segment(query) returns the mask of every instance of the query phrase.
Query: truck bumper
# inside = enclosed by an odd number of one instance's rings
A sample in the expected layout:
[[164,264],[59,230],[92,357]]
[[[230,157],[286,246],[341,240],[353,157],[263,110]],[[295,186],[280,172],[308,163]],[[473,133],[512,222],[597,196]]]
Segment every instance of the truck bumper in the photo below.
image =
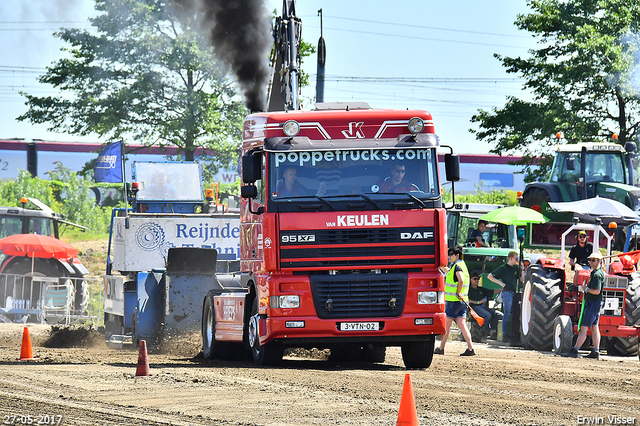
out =
[[[336,320],[325,320],[314,317],[272,317],[261,320],[260,329],[260,340],[261,344],[277,341],[289,346],[354,342],[387,343],[391,346],[404,342],[429,340],[431,336],[445,334],[445,313],[426,313],[424,314],[407,314],[397,318],[367,318]],[[343,331],[339,328],[341,323],[379,323],[379,330],[355,331],[356,330]],[[416,325],[416,320],[427,320],[421,322],[432,322],[432,324],[422,325]]]

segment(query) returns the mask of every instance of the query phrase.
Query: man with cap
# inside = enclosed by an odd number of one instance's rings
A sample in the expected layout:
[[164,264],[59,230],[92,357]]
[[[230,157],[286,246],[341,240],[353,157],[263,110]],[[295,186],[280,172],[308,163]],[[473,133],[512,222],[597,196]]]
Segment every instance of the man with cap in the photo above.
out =
[[443,355],[446,343],[450,334],[451,324],[455,321],[463,337],[467,344],[467,349],[459,356],[472,356],[476,355],[474,349],[470,333],[466,325],[466,316],[468,299],[469,281],[469,273],[466,265],[462,259],[462,248],[458,246],[448,248],[449,263],[451,263],[451,267],[445,278],[445,334],[441,335],[440,346],[434,349],[433,354]]
[[602,301],[602,291],[605,280],[605,275],[601,265],[603,258],[602,253],[596,252],[588,256],[591,272],[588,284],[578,286],[578,290],[585,293],[583,301],[583,307],[578,324],[579,330],[575,346],[564,356],[576,357],[580,357],[578,350],[582,345],[586,339],[588,328],[591,328],[591,332],[593,341],[593,350],[585,357],[589,358],[600,359],[599,346],[601,338],[599,327],[599,318]]
[[588,239],[588,234],[584,230],[580,230],[576,237],[577,242],[575,246],[571,250],[569,254],[569,258],[571,267],[571,270],[575,270],[575,265],[578,264],[579,265],[586,261],[588,257],[593,251],[593,245],[587,241]]

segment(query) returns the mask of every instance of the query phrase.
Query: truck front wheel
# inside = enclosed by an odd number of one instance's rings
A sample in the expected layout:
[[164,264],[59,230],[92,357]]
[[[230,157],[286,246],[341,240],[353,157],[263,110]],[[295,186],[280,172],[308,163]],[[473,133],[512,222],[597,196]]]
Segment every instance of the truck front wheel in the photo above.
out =
[[401,351],[404,364],[407,369],[424,369],[429,367],[432,361],[435,341],[434,337],[430,336],[429,340],[423,341],[402,343],[401,347]]
[[276,365],[280,363],[283,356],[284,348],[276,342],[272,342],[261,346],[259,339],[260,337],[260,316],[258,310],[259,299],[256,297],[253,302],[251,313],[248,324],[249,342],[253,359],[255,365],[261,366],[266,365]]

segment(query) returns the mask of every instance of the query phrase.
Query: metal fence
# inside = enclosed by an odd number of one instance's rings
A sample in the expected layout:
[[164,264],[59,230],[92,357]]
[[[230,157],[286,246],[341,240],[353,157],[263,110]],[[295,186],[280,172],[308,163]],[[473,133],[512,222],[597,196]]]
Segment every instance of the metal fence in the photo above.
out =
[[[52,277],[6,274],[0,274],[0,322],[63,324],[78,323],[89,323],[95,326],[102,325],[104,320],[103,308],[104,302],[104,287],[102,278],[94,277],[71,278],[67,277]],[[69,292],[66,295],[59,293],[65,289]]]

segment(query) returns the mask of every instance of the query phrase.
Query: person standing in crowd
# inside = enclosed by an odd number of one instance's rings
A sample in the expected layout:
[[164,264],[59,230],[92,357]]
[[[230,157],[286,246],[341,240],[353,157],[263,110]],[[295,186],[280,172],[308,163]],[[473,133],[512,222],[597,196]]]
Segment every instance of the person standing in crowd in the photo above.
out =
[[450,333],[450,329],[453,322],[455,320],[467,344],[467,349],[460,356],[471,356],[476,355],[473,346],[469,330],[466,325],[466,316],[468,299],[469,281],[469,273],[464,261],[461,260],[462,250],[459,246],[448,248],[448,254],[451,267],[445,278],[445,308],[446,320],[445,325],[446,329],[445,334],[441,336],[440,346],[434,349],[434,354],[444,355],[444,349]]
[[586,339],[588,330],[590,327],[593,341],[593,349],[585,358],[600,359],[599,347],[601,338],[599,327],[599,317],[602,304],[602,291],[605,279],[605,275],[601,265],[603,257],[601,253],[596,252],[589,255],[588,259],[591,269],[591,273],[589,279],[588,284],[578,286],[579,291],[585,292],[583,303],[583,310],[580,316],[579,323],[579,330],[575,346],[567,353],[562,355],[577,358],[581,356],[578,351]]
[[502,287],[503,317],[502,328],[504,342],[510,341],[511,335],[510,333],[509,322],[514,294],[517,290],[517,285],[518,279],[524,281],[524,273],[518,265],[518,252],[512,251],[508,253],[508,259],[507,263],[499,267],[489,274],[487,278]]

